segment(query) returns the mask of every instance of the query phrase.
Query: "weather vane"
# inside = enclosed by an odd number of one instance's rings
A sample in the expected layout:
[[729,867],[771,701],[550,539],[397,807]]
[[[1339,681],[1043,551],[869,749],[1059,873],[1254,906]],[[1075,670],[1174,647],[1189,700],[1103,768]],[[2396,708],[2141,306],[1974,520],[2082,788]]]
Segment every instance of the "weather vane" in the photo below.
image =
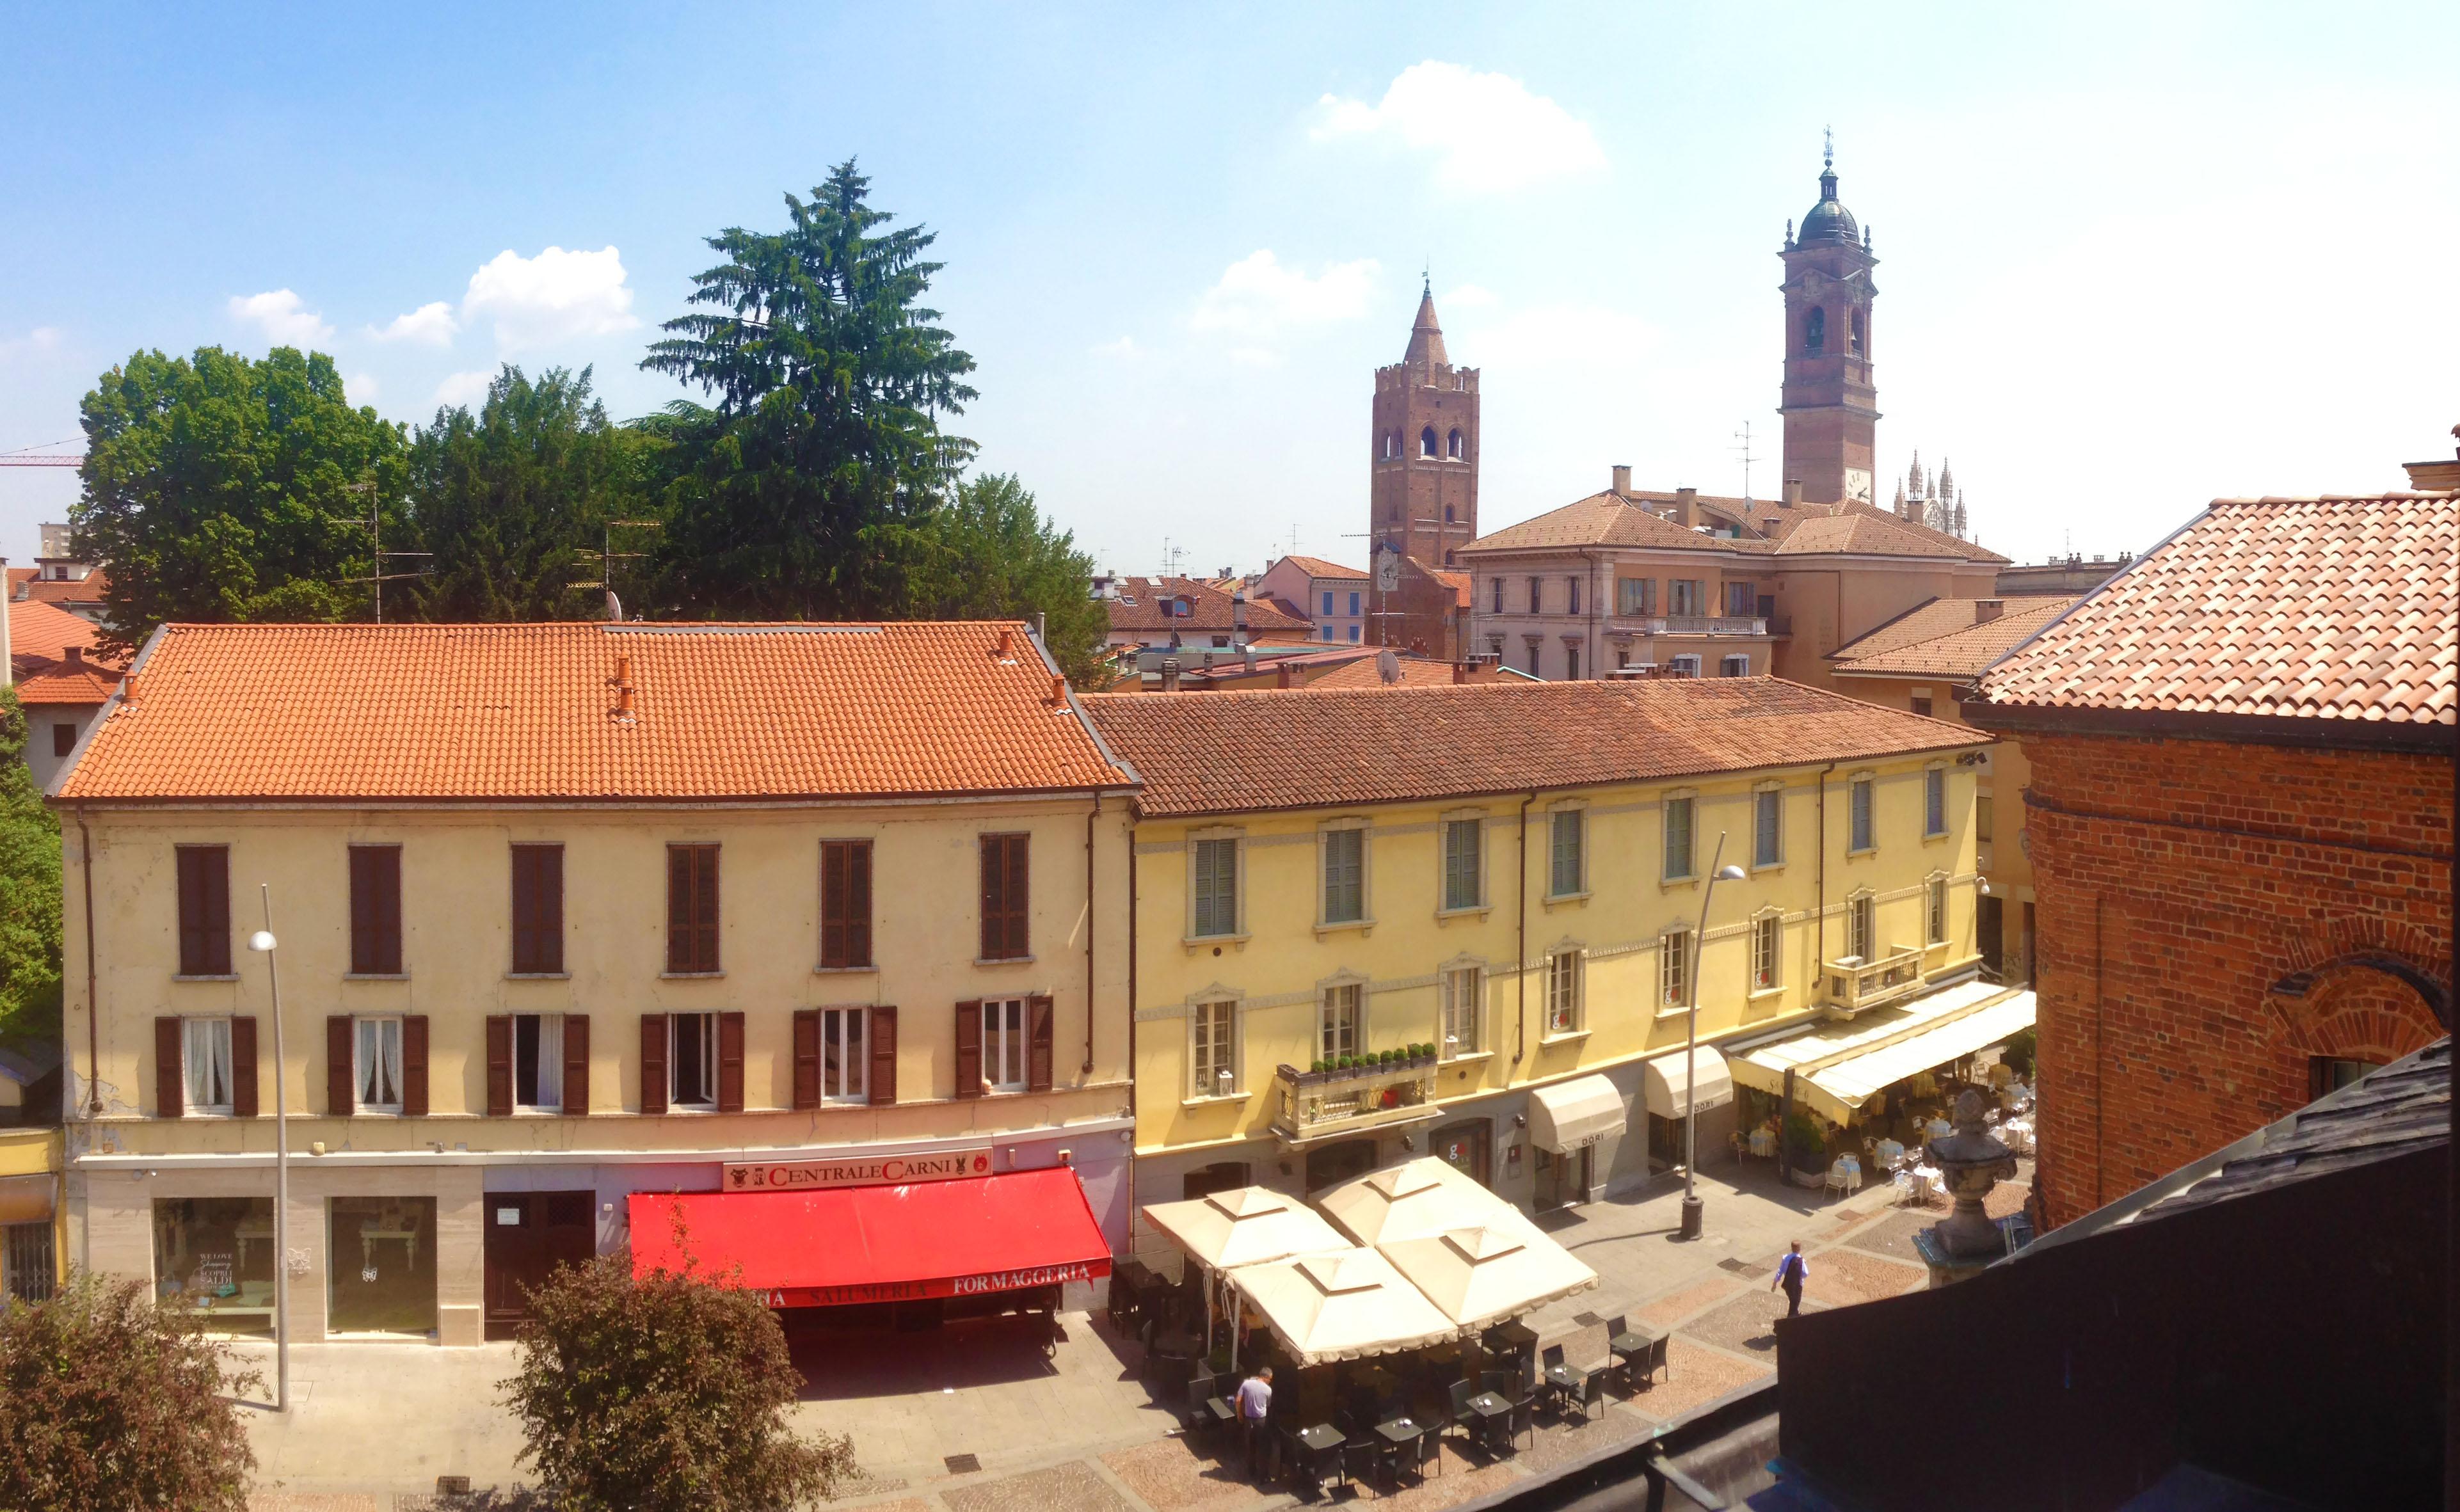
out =
[[1431,297],[1431,256],[1422,264],[1422,292]]
[[1833,168],[1833,128],[1823,126],[1823,151],[1824,166]]

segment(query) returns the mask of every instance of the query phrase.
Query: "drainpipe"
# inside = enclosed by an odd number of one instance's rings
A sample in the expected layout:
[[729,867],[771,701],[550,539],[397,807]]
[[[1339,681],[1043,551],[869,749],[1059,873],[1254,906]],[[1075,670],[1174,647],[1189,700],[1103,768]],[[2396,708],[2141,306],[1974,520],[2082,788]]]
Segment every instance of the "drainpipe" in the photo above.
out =
[[1089,1080],[1094,1068],[1094,1015],[1096,961],[1095,955],[1095,922],[1098,911],[1094,893],[1096,827],[1101,810],[1102,796],[1097,790],[1088,819],[1086,850],[1087,901],[1086,924],[1087,995],[1087,1026],[1085,1057],[1080,1073]]
[[98,1119],[103,1111],[99,1083],[98,1026],[99,1011],[93,885],[92,881],[93,850],[83,806],[75,809],[80,840],[80,867],[83,903],[89,1024],[89,1088],[86,1112],[89,1118]]
[[1825,824],[1825,781],[1837,764],[1832,761],[1818,773],[1817,810],[1818,838],[1817,845],[1817,862],[1815,871],[1816,932],[1813,981],[1814,993],[1824,973],[1825,957],[1825,861],[1828,834]]
[[[2108,1060],[2104,1037],[2106,999],[2106,956],[2104,931],[2104,894],[2096,891],[2094,898],[2095,1032],[2094,1044],[2095,1073],[2095,1207],[2105,1204],[2104,1144],[2106,1099],[2103,1083]],[[2040,1076],[2037,1044],[2035,1075],[2037,1087]]]
[[1517,957],[1516,975],[1516,1047],[1513,1063],[1518,1065],[1525,1055],[1526,1029],[1525,1010],[1527,961],[1527,893],[1528,808],[1538,794],[1533,790],[1521,802],[1519,816],[1518,864],[1519,885],[1517,914]]
[[1125,1164],[1128,1199],[1126,1243],[1130,1254],[1134,1252],[1135,1214],[1135,1161],[1134,1155],[1136,1133],[1137,1098],[1136,1057],[1137,946],[1137,868],[1134,836],[1134,808],[1131,805],[1128,844],[1127,996],[1130,1142],[1132,1154]]

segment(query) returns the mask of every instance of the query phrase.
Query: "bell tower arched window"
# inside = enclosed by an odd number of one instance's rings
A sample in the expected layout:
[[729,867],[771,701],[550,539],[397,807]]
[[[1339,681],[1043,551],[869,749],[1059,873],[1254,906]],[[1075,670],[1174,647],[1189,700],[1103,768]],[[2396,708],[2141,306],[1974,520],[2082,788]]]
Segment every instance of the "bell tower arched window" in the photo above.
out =
[[1464,455],[1464,438],[1462,432],[1458,428],[1453,428],[1449,433],[1447,440],[1447,453],[1450,459],[1460,460]]
[[1432,458],[1438,456],[1438,441],[1436,432],[1431,425],[1422,430],[1420,440],[1422,457]]
[[1826,323],[1824,308],[1815,306],[1807,311],[1804,326],[1804,349],[1807,354],[1819,354],[1824,350]]
[[1857,358],[1865,353],[1866,344],[1865,316],[1859,308],[1851,311],[1850,322],[1850,353]]

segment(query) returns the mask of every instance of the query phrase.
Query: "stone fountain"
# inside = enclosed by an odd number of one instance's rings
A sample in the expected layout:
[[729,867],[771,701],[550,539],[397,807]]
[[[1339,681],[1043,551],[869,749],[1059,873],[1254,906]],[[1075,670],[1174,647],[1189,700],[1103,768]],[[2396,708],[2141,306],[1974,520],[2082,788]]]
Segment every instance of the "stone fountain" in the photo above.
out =
[[1927,1160],[1940,1170],[1942,1184],[1955,1205],[1949,1217],[1914,1236],[1916,1245],[1929,1267],[1933,1289],[1963,1279],[2007,1253],[2010,1240],[1985,1211],[1985,1198],[2000,1181],[2015,1177],[2019,1170],[2011,1150],[1988,1130],[1983,1097],[1969,1088],[1956,1102],[1954,1133],[1928,1142]]

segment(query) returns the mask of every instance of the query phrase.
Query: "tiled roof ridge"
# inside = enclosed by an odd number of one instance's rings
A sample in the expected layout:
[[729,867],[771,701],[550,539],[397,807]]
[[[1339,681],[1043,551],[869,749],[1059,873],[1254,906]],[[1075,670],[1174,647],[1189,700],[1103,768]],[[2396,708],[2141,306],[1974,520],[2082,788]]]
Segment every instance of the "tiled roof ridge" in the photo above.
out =
[[2402,490],[2362,494],[2330,494],[2301,495],[2226,496],[2214,498],[2208,508],[2305,504],[2338,504],[2442,502],[2460,497],[2460,491],[2449,490],[2419,491]]

